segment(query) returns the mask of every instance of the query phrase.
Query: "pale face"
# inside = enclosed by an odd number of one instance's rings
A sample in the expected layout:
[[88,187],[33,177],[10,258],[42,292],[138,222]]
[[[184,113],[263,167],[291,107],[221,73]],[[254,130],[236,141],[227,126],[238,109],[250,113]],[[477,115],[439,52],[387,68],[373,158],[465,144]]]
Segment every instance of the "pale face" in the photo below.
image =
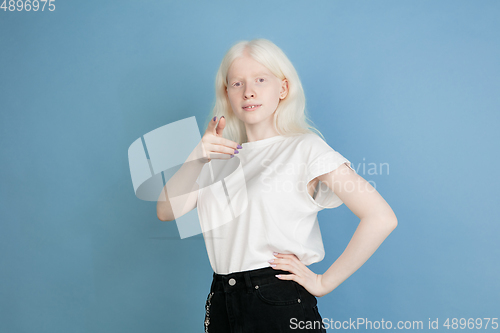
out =
[[[269,130],[273,128],[273,115],[281,99],[285,98],[288,91],[287,79],[281,80],[275,76],[264,66],[246,54],[244,56],[235,60],[231,65],[227,74],[228,84],[226,92],[231,106],[234,113],[240,120],[244,122],[248,132],[259,133],[269,133]],[[249,105],[255,108],[248,108]]]

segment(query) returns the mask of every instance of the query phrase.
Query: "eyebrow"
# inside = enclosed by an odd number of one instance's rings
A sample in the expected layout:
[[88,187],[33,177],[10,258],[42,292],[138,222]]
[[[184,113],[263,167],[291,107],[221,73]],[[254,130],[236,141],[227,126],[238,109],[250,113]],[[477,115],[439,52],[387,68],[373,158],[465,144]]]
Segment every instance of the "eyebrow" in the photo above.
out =
[[[267,73],[263,72],[260,72],[253,74],[253,76],[271,76]],[[234,80],[234,79],[238,79],[241,78],[241,75],[235,75],[237,76],[229,77]]]

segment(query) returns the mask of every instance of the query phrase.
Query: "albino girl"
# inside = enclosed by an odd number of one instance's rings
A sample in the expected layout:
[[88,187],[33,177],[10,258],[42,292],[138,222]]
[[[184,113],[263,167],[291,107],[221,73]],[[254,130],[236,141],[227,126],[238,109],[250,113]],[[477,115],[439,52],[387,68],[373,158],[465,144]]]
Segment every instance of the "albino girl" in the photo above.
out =
[[[173,178],[183,176],[182,182],[193,185],[193,190],[180,211],[184,214],[197,207],[204,238],[213,273],[213,278],[206,302],[205,331],[211,333],[232,332],[326,332],[317,305],[317,299],[331,292],[366,262],[397,225],[397,218],[389,205],[373,187],[352,169],[350,161],[329,146],[323,139],[321,133],[310,124],[306,115],[304,91],[295,69],[285,54],[273,43],[265,39],[240,42],[231,47],[223,59],[216,77],[216,102],[208,125],[200,144],[202,155],[181,169]],[[326,272],[313,273],[307,266],[322,260],[325,254],[317,217],[318,210],[339,207],[343,202],[360,220],[359,225],[345,250]],[[168,199],[159,200],[157,207],[158,219],[165,221],[174,220],[180,214],[175,215]]]

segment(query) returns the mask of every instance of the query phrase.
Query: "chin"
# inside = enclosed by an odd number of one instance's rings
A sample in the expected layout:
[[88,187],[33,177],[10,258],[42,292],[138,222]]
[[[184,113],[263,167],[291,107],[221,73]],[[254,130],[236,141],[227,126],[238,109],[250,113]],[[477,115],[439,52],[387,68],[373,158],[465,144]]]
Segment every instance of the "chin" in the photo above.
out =
[[261,122],[267,118],[257,115],[248,115],[242,118],[245,123],[251,124],[255,124]]

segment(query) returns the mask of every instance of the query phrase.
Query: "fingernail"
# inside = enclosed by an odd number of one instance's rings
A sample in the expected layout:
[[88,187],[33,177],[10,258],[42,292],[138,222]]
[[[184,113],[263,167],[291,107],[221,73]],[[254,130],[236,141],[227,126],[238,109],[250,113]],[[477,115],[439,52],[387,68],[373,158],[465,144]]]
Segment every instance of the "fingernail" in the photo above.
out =
[[276,264],[272,264],[269,266],[273,267],[276,267]]
[[222,116],[221,115],[221,119],[226,117]]
[[216,115],[213,119],[214,122],[217,118]]
[[238,144],[237,147],[238,149],[242,149],[242,146]]
[[233,155],[231,155],[231,158],[235,156]]
[[274,259],[270,259],[272,260],[268,260],[269,263],[274,262]]
[[234,150],[234,154],[238,154],[240,152],[238,150]]
[[273,256],[274,254],[275,256],[279,254],[277,252],[273,252]]
[[279,278],[282,276],[278,274],[279,275],[274,275]]

